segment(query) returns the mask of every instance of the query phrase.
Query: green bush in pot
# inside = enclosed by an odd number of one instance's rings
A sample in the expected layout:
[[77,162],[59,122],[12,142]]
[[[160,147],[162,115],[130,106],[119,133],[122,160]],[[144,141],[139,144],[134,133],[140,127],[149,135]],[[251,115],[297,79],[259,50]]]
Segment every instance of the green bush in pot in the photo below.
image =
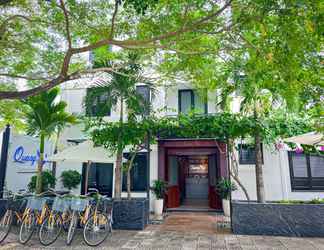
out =
[[160,180],[154,180],[153,182],[153,186],[150,188],[158,200],[159,199],[163,199],[167,189],[167,182]]
[[231,192],[237,190],[237,188],[235,184],[230,181],[232,180],[221,177],[216,186],[216,190],[217,190],[221,198],[224,199],[228,200],[230,197]]
[[166,192],[167,188],[167,183],[164,181],[160,180],[156,180],[153,182],[153,186],[150,188],[155,195],[156,196],[156,200],[154,202],[154,211],[155,215],[160,217],[163,213],[164,201],[164,196]]
[[74,189],[72,188],[77,188],[81,181],[81,176],[79,172],[75,170],[65,170],[67,171],[63,171],[61,175],[61,178],[63,186],[69,190]]
[[230,217],[231,210],[230,209],[230,196],[231,192],[236,190],[237,188],[235,184],[231,182],[231,180],[222,177],[218,182],[216,186],[216,190],[219,194],[222,199],[222,206],[224,214],[226,217]]

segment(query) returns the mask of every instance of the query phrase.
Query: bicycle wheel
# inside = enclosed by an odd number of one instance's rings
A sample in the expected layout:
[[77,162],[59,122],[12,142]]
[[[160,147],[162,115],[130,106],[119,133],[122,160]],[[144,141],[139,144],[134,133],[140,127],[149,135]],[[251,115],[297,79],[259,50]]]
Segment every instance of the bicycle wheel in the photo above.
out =
[[88,219],[84,227],[83,234],[84,239],[87,245],[92,246],[97,246],[103,242],[108,236],[109,235],[111,235],[112,231],[110,222],[106,214],[100,213],[95,214],[97,215],[91,215]]
[[59,214],[55,214],[51,216],[47,216],[41,225],[39,232],[39,239],[41,244],[45,246],[47,246],[55,242],[61,232],[63,222],[61,217]]
[[35,215],[32,211],[31,213],[28,213],[23,220],[23,221],[20,227],[19,238],[19,242],[22,244],[26,244],[31,238],[36,228],[36,224],[37,224]]
[[12,224],[12,220],[13,214],[12,210],[7,210],[3,217],[1,218],[0,223],[0,243],[4,241],[8,235],[10,231]]
[[78,217],[76,212],[73,212],[70,222],[68,232],[66,244],[69,245],[71,244],[77,227]]

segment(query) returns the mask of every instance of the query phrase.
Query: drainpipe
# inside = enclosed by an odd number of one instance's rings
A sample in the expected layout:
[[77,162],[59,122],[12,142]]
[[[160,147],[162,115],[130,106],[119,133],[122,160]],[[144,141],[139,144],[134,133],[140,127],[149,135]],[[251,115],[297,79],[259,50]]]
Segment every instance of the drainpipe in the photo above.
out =
[[147,145],[147,197],[149,201],[149,208],[150,206],[150,150],[151,152],[150,147],[150,135],[149,133],[151,132],[148,132]]
[[10,126],[9,123],[6,127],[5,131],[3,133],[3,137],[1,150],[0,169],[0,198],[3,198],[3,194],[5,181],[7,165],[8,154],[10,135]]

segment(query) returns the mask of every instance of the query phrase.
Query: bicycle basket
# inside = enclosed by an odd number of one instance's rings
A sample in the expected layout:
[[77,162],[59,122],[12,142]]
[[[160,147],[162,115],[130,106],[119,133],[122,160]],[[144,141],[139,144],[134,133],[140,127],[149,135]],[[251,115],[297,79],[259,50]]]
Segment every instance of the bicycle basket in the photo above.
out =
[[56,197],[53,202],[52,209],[54,211],[59,212],[63,212],[67,210],[69,208],[70,204],[70,199],[66,198],[64,198]]
[[70,206],[71,210],[75,211],[79,211],[80,212],[84,211],[86,207],[89,203],[89,199],[72,198]]
[[46,203],[47,199],[48,198],[42,197],[29,197],[27,201],[27,203],[26,207],[31,209],[34,210],[41,210]]

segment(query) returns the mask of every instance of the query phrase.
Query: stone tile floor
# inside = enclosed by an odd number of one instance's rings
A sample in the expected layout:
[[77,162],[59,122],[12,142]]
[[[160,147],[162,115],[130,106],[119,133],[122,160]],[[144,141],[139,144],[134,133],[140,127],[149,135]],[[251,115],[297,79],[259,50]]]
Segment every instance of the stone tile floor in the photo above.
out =
[[[189,250],[222,249],[226,250],[235,249],[240,249],[244,250],[251,249],[290,249],[299,250],[324,249],[324,238],[293,238],[283,237],[261,236],[234,235],[223,229],[213,227],[219,218],[209,217],[212,215],[175,214],[168,216],[163,224],[159,225],[150,225],[143,231],[114,231],[113,236],[105,241],[98,249],[130,250],[134,249],[151,250],[155,249],[172,250]],[[38,241],[36,233],[33,238],[25,247],[17,243],[17,228],[8,238],[5,242],[0,245],[0,249],[43,249],[42,245]],[[51,246],[44,249],[91,249],[83,241],[81,231],[76,236],[71,247],[66,247],[65,242],[66,233],[64,234]]]

